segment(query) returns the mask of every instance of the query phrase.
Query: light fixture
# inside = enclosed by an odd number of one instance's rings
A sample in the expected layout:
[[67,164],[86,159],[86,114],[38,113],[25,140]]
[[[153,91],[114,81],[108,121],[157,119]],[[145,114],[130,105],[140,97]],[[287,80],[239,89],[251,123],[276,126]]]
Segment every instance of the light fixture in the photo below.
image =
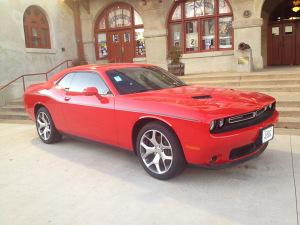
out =
[[292,10],[295,12],[298,12],[300,9],[300,0],[293,0],[293,6]]
[[298,6],[296,6],[291,9],[295,12],[298,12],[300,9],[300,7]]

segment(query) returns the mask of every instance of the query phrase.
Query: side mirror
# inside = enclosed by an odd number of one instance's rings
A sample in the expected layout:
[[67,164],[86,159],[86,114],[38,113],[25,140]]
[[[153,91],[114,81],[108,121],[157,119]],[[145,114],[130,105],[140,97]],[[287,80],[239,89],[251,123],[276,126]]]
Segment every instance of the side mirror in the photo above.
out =
[[95,87],[87,87],[87,88],[83,90],[83,94],[87,96],[91,96],[98,95],[98,89]]

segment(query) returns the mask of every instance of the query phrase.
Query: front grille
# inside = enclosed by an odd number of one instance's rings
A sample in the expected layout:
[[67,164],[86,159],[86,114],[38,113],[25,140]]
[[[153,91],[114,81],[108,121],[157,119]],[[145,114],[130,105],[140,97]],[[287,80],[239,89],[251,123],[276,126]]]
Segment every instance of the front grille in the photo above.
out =
[[271,109],[265,109],[265,107],[257,111],[251,112],[245,114],[234,116],[229,118],[225,118],[224,122],[224,126],[221,128],[215,129],[210,132],[214,134],[226,132],[251,126],[258,124],[266,120],[271,117],[274,113],[275,111],[276,105],[274,102]]
[[228,119],[228,122],[231,124],[240,122],[244,121],[249,120],[255,117],[256,114],[254,112],[250,112],[252,113],[249,113],[237,116],[232,117]]
[[246,145],[239,148],[233,149],[230,153],[229,159],[232,160],[234,160],[250,154],[256,151],[260,146],[258,146],[254,143],[251,143],[253,144]]

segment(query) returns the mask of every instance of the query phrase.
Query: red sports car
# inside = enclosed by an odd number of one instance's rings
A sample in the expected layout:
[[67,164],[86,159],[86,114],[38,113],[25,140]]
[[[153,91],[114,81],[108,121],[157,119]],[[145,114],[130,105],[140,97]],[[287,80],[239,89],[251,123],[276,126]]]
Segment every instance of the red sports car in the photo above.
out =
[[186,163],[208,167],[219,168],[249,159],[263,152],[274,135],[274,125],[278,119],[278,113],[275,108],[275,99],[263,94],[252,92],[245,92],[229,89],[208,88],[197,86],[188,86],[176,77],[156,66],[136,64],[111,64],[109,65],[91,65],[69,68],[53,76],[48,82],[30,86],[24,94],[24,101],[26,110],[30,116],[36,123],[37,132],[41,140],[48,144],[61,140],[62,134],[68,134],[120,147],[134,152],[138,157],[141,164],[150,175],[159,179],[168,179],[181,172],[185,167]]

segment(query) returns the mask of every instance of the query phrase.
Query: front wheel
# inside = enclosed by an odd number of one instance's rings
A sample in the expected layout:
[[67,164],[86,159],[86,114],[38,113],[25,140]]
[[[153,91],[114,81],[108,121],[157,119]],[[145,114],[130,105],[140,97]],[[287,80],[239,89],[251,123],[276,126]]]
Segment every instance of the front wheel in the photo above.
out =
[[141,164],[148,174],[158,179],[164,180],[169,179],[175,176],[184,170],[186,164],[184,156],[182,150],[181,146],[176,136],[169,127],[157,122],[153,122],[144,126],[140,131],[138,135],[136,145],[137,153],[139,160]]
[[60,133],[56,130],[54,123],[49,112],[45,107],[41,107],[37,112],[36,115],[36,126],[38,134],[40,138],[44,143],[49,144],[54,143],[60,141],[62,137]]

